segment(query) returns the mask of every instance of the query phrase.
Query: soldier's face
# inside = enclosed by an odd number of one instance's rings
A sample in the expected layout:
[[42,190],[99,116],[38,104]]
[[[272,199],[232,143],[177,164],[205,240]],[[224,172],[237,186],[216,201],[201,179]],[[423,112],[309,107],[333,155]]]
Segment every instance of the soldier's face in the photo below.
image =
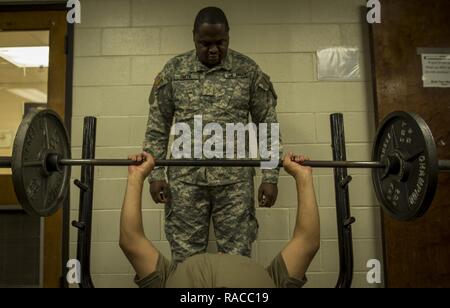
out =
[[225,25],[221,24],[214,24],[204,23],[198,27],[198,32],[194,33],[194,39],[197,55],[199,59],[202,63],[208,67],[213,67],[221,63],[222,60],[226,57],[228,49],[229,41],[229,37],[228,33],[225,29]]

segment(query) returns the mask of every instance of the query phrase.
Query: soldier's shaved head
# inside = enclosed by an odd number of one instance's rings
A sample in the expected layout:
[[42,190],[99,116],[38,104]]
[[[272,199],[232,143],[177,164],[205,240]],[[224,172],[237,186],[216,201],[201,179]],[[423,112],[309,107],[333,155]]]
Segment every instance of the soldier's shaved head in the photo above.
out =
[[200,25],[205,24],[203,23],[212,24],[220,24],[224,25],[226,33],[227,32],[229,32],[229,24],[224,12],[219,8],[215,7],[206,7],[199,11],[199,12],[196,17],[194,25],[194,33],[198,33]]
[[222,10],[216,7],[208,7],[201,10],[198,14],[195,21],[193,33],[193,38],[195,45],[198,59],[205,65],[210,68],[220,64],[227,54],[229,42],[229,29],[228,22],[224,13]]

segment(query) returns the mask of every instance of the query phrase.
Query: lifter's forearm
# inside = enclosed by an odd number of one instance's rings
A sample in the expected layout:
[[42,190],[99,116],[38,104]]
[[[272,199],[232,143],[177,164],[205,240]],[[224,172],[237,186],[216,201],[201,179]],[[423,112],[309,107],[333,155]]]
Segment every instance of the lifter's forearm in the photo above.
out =
[[136,177],[130,176],[128,179],[126,191],[121,214],[120,229],[120,241],[121,245],[128,245],[133,244],[133,241],[145,238],[142,219],[142,209],[141,200],[143,183],[143,179]]
[[295,227],[293,237],[304,237],[308,239],[308,242],[320,242],[320,229],[319,214],[314,189],[313,179],[312,174],[308,176],[304,176],[300,178],[296,178],[297,196],[298,204]]

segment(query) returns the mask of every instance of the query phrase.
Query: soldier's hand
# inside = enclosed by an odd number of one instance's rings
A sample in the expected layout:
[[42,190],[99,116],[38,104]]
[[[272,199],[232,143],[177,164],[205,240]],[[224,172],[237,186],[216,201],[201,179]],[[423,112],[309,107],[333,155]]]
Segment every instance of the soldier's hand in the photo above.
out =
[[258,195],[259,206],[262,207],[271,207],[274,205],[277,198],[278,193],[278,189],[276,184],[264,183],[262,183],[259,188]]
[[157,203],[166,203],[169,199],[169,186],[167,182],[165,181],[155,181],[150,183],[150,193],[154,202]]

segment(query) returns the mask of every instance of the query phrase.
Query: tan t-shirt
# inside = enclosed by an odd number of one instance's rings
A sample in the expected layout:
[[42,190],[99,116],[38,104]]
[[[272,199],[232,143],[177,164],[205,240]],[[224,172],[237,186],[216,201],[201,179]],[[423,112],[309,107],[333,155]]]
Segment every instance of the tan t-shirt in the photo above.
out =
[[223,254],[211,254],[208,253],[191,256],[182,263],[178,264],[171,263],[160,253],[155,272],[140,280],[136,279],[135,281],[138,286],[142,288],[242,288],[293,288],[302,287],[306,282],[306,278],[301,280],[289,277],[284,261],[280,253],[277,255],[266,269],[254,261],[247,257],[237,255]]

